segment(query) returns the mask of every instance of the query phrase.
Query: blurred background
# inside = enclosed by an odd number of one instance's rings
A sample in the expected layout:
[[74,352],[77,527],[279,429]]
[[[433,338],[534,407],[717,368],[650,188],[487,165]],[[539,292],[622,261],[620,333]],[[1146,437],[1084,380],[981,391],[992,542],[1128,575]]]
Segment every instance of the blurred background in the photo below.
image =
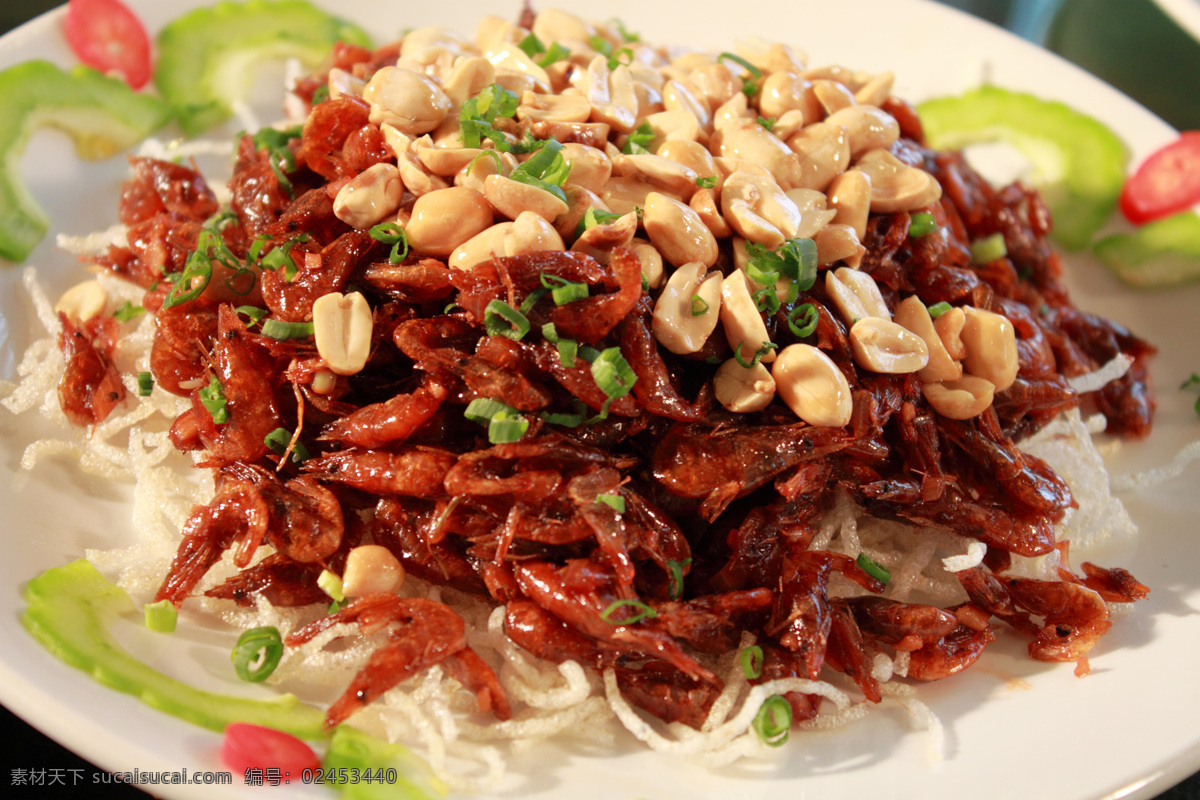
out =
[[[939,0],[1010,30],[1069,59],[1134,98],[1177,129],[1200,129],[1200,0]],[[68,776],[80,769],[89,782],[96,768],[47,739],[0,706],[0,731],[7,750],[5,757],[8,770],[52,769]],[[3,0],[0,4],[0,34],[60,4],[60,0]],[[1158,800],[1200,800],[1200,774],[1159,796]],[[76,793],[69,786],[15,787],[25,797],[73,797]],[[147,798],[130,787],[94,786],[88,796],[108,798]]]

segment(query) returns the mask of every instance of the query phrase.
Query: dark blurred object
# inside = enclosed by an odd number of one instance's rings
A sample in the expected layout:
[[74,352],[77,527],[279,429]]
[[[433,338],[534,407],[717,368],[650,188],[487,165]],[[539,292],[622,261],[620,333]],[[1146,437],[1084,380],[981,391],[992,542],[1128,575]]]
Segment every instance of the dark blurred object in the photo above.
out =
[[1151,0],[1065,0],[1054,17],[1045,39],[1046,46],[1098,76],[1138,101],[1180,130],[1200,129],[1200,42],[1180,26]]

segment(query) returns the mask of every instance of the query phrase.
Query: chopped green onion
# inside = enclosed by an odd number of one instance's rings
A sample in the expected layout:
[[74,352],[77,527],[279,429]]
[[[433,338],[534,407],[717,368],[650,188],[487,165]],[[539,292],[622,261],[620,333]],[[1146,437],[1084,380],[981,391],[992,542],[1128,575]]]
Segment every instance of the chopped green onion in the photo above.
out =
[[607,395],[610,400],[622,397],[630,392],[637,379],[636,375],[617,347],[612,347],[601,352],[591,363],[591,374],[599,388]]
[[627,154],[649,154],[650,152],[647,146],[652,142],[655,137],[655,133],[649,122],[643,122],[633,132],[628,135],[627,140],[621,151]]
[[469,420],[481,424],[488,424],[492,418],[498,414],[506,412],[517,413],[515,409],[499,401],[488,398],[476,398],[469,403],[464,411],[464,417]]
[[570,173],[570,164],[561,153],[562,144],[554,139],[543,141],[531,157],[511,172],[508,177],[513,180],[547,191],[566,203],[567,198],[562,188]]
[[311,105],[316,106],[330,99],[330,91],[327,84],[318,87],[313,93],[311,101]]
[[491,84],[463,103],[460,113],[460,126],[464,147],[481,148],[483,138],[491,139],[497,150],[508,152],[514,148],[504,133],[493,128],[492,124],[497,117],[511,118],[515,115],[519,99],[516,94],[503,88],[498,84]]
[[770,342],[764,342],[753,354],[750,362],[748,363],[742,358],[742,349],[746,342],[742,341],[734,349],[734,355],[739,365],[747,369],[753,368],[754,366],[758,365],[764,356],[773,349],[778,349],[778,344]]
[[577,237],[587,230],[598,225],[607,224],[620,218],[621,215],[598,208],[590,205],[577,227],[576,232]]
[[145,313],[145,308],[139,305],[135,307],[130,301],[127,301],[112,314],[118,321],[125,322],[129,321]]
[[[758,311],[772,316],[778,311],[781,306],[781,302],[777,294],[777,282],[773,282],[752,293],[752,298]],[[794,282],[788,281],[789,285],[794,286]]]
[[952,306],[947,302],[941,301],[927,308],[929,314],[932,319],[936,319],[951,310]]
[[542,412],[539,416],[540,419],[549,424],[561,425],[570,428],[577,428],[584,424],[587,420],[587,414],[584,412],[568,413],[564,412]]
[[640,34],[629,32],[621,19],[615,17],[609,20],[609,23],[615,27],[625,42],[630,43],[641,42]]
[[266,317],[269,313],[269,309],[246,305],[236,307],[235,312],[242,315],[247,316],[250,320],[250,324],[254,324]]
[[758,124],[770,132],[777,121],[775,117],[765,118],[760,115],[757,119]]
[[240,679],[250,682],[262,682],[275,670],[283,654],[282,638],[278,630],[272,626],[248,629],[241,634],[231,655],[235,670]]
[[548,294],[550,294],[550,290],[544,287],[536,287],[522,302],[519,310],[523,315],[528,315],[540,300]]
[[714,175],[700,177],[697,179],[696,183],[699,188],[715,188],[718,182],[718,177]]
[[464,412],[466,418],[477,423],[487,425],[489,442],[493,444],[511,443],[520,440],[528,430],[529,423],[518,410],[501,402],[488,398],[477,398],[469,403]]
[[572,282],[558,276],[541,273],[540,280],[543,287],[550,289],[553,300],[556,306],[561,306],[588,297],[589,289],[587,283],[577,282]]
[[910,238],[919,238],[924,236],[937,230],[937,224],[933,214],[926,212],[919,212],[911,215],[911,219],[908,234]]
[[266,150],[268,163],[272,169],[281,187],[294,199],[294,190],[287,174],[297,169],[295,155],[287,143],[302,136],[302,127],[298,125],[283,130],[270,127],[263,127],[250,136],[256,150]]
[[[1200,374],[1193,373],[1180,387],[1180,389],[1186,389],[1195,386],[1200,386]],[[1200,414],[1200,398],[1195,403],[1194,408],[1197,414]]]
[[522,39],[518,46],[522,51],[532,59],[536,55],[546,52],[546,48],[539,38],[535,34],[531,33]]
[[996,233],[971,243],[970,250],[973,263],[983,265],[1004,257],[1008,254],[1005,241],[1002,233]]
[[890,581],[890,572],[871,558],[864,552],[860,552],[856,560],[857,565],[865,572],[869,575],[885,585]]
[[535,63],[542,68],[548,67],[552,64],[569,59],[571,55],[571,51],[560,43],[554,42],[540,58],[535,59]]
[[337,602],[341,602],[345,600],[342,578],[328,569],[323,569],[317,579],[317,585],[323,592],[333,600]]
[[287,322],[271,318],[262,322],[261,333],[269,338],[281,341],[306,338],[314,335],[314,324],[310,322]]
[[[755,243],[747,243],[746,250],[748,260],[745,270],[747,277],[763,287],[774,287],[781,278],[790,278],[794,282],[789,287],[789,299],[798,296],[798,292],[810,289],[816,280],[818,260],[815,242],[811,239],[797,239],[788,240],[773,252]],[[779,308],[775,305],[773,310],[768,307],[762,310],[773,312]]]
[[177,622],[177,609],[168,599],[144,605],[144,624],[150,630],[163,633],[170,633],[175,631]]
[[757,645],[752,645],[744,648],[740,651],[739,658],[745,677],[749,680],[758,679],[762,674],[764,659],[764,654],[762,648]]
[[405,230],[396,222],[384,222],[371,227],[368,232],[371,238],[384,244],[392,244],[392,249],[389,255],[389,263],[394,264],[402,263],[409,253],[409,245]]
[[497,299],[492,301],[486,306],[484,316],[485,330],[489,336],[501,336],[520,341],[529,331],[531,326],[527,317],[518,310],[509,305],[505,302]]
[[794,308],[788,313],[786,320],[789,328],[793,334],[799,338],[804,338],[811,335],[816,331],[819,321],[819,313],[814,305],[810,303],[805,303]]
[[570,339],[561,339],[555,343],[562,364],[565,369],[573,369],[578,352],[578,343]]
[[677,600],[682,596],[684,589],[684,583],[683,568],[689,565],[692,561],[691,556],[680,562],[669,559],[666,565],[668,573],[668,590],[670,599]]
[[596,496],[596,502],[608,506],[614,510],[619,514],[623,514],[626,509],[625,499],[622,495],[614,493],[601,493]]
[[[602,620],[614,625],[629,625],[637,623],[644,619],[657,617],[657,611],[649,605],[636,600],[616,600],[601,613]],[[615,613],[626,606],[635,609],[635,613],[628,617],[619,619],[612,619]]]
[[[277,454],[282,455],[288,450],[293,434],[285,428],[279,426],[264,437],[264,444]],[[302,443],[297,441],[291,449],[289,460],[293,463],[299,464],[305,461],[310,457],[310,453]]]
[[692,316],[701,316],[709,311],[709,304],[701,297],[698,294],[691,297],[690,311]]
[[139,396],[151,396],[154,385],[154,379],[152,373],[148,372],[139,372],[137,377],[138,387],[138,392]]
[[732,61],[744,68],[753,77],[757,79],[762,77],[762,71],[745,59],[737,55],[730,52],[722,52],[718,57],[718,62],[725,60]]
[[767,745],[774,747],[782,746],[787,740],[792,722],[792,709],[787,700],[781,695],[773,695],[764,701],[752,723],[752,728]]
[[210,414],[214,423],[222,424],[228,421],[228,414],[226,402],[221,385],[216,376],[212,375],[207,386],[199,390],[198,396],[202,404]]
[[163,301],[163,308],[169,308],[198,298],[211,280],[213,267],[211,258],[198,246],[197,250],[193,251],[187,259],[183,273],[179,275]]
[[515,415],[503,412],[493,417],[488,426],[488,439],[491,444],[513,443],[521,440],[528,430],[530,422],[521,415]]
[[262,268],[275,271],[283,268],[285,277],[289,282],[293,279],[297,271],[297,267],[289,252],[298,244],[309,242],[309,234],[302,234],[285,242],[272,249],[261,261]]

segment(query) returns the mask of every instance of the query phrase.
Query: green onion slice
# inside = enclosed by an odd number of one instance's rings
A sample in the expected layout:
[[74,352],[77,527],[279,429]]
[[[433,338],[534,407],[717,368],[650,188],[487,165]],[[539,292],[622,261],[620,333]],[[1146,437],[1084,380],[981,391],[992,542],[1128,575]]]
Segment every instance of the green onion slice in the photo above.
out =
[[231,656],[236,673],[240,679],[250,682],[260,682],[266,679],[277,667],[283,653],[282,638],[277,628],[271,626],[250,629],[243,632],[239,638]]
[[144,621],[147,628],[153,631],[164,633],[170,633],[175,631],[177,622],[177,611],[174,605],[168,600],[162,600],[157,602],[144,605]]
[[799,338],[804,338],[813,334],[817,329],[819,322],[819,313],[814,305],[810,303],[805,303],[794,308],[788,313],[786,320],[789,328],[793,334]]
[[757,79],[762,77],[762,71],[745,59],[737,55],[730,52],[722,52],[718,57],[718,62],[726,60],[732,61],[745,69],[753,77]]
[[792,721],[792,712],[791,707],[787,700],[781,695],[773,695],[764,701],[752,723],[752,728],[767,745],[774,747],[781,746],[787,741]]
[[[264,444],[274,452],[282,456],[287,451],[294,433],[280,426],[264,436]],[[291,450],[289,460],[293,463],[299,464],[305,461],[310,457],[310,453],[302,443],[297,441]]]
[[345,600],[342,578],[328,569],[324,569],[319,575],[317,579],[317,585],[323,592],[333,600],[337,602],[341,602]]
[[700,177],[697,179],[696,183],[699,188],[715,188],[718,182],[718,177],[714,175]]
[[221,385],[216,376],[212,375],[207,386],[199,390],[198,396],[202,404],[210,414],[215,424],[222,424],[228,422],[228,414],[226,402]]
[[630,392],[637,379],[636,375],[617,347],[612,347],[601,352],[591,363],[591,374],[599,388],[607,395],[610,400],[622,397]]
[[138,392],[139,396],[151,396],[154,385],[154,379],[152,373],[148,372],[139,372],[137,377],[138,387]]
[[623,514],[626,509],[626,504],[625,499],[622,495],[614,493],[601,493],[596,496],[596,502],[603,504],[613,509],[619,514]]
[[910,238],[919,238],[934,232],[938,227],[935,219],[932,213],[926,212],[919,212],[911,215],[911,219],[908,234]]
[[739,660],[745,676],[749,680],[758,679],[762,674],[764,659],[764,654],[762,648],[757,645],[751,645],[741,650],[739,656]]
[[746,362],[742,356],[741,351],[746,342],[742,341],[734,349],[734,355],[739,365],[747,369],[750,369],[759,364],[764,356],[773,349],[778,349],[778,344],[770,342],[764,342],[754,353],[749,363]]
[[131,301],[127,301],[112,314],[118,321],[125,322],[129,321],[145,313],[145,309],[142,305],[134,306]]
[[[649,605],[636,600],[617,600],[610,604],[600,615],[603,620],[614,625],[631,625],[648,618],[657,618],[657,611]],[[635,610],[630,616],[614,619],[617,612],[627,607]]]
[[586,283],[569,281],[559,276],[543,273],[539,274],[542,287],[550,290],[552,298],[558,307],[588,297],[590,289]]
[[692,295],[691,299],[690,310],[692,316],[700,316],[708,312],[709,308],[709,304],[704,299],[698,295]]
[[970,243],[970,250],[973,263],[977,265],[983,265],[1004,257],[1008,254],[1003,234],[996,233]]
[[271,318],[262,322],[261,333],[269,338],[281,341],[307,338],[314,335],[314,324],[310,322],[287,322]]
[[876,562],[864,552],[860,552],[856,560],[857,565],[865,572],[869,575],[885,585],[890,581],[890,572],[884,567]]
[[927,309],[932,319],[936,319],[951,310],[953,308],[948,302],[942,301],[930,306]]
[[643,122],[633,132],[628,135],[627,140],[622,150],[625,154],[649,154],[648,145],[652,142],[655,137],[655,133],[649,122]]
[[392,248],[389,255],[389,263],[394,264],[402,263],[409,253],[409,245],[405,230],[396,222],[384,222],[371,227],[368,232],[371,238],[384,244],[391,244]]
[[505,302],[497,299],[492,301],[486,306],[484,316],[485,330],[489,336],[501,336],[520,341],[529,331],[531,326],[527,317],[522,313]]
[[683,569],[692,562],[691,556],[680,562],[673,560],[668,560],[666,565],[668,573],[668,590],[670,599],[677,600],[682,596],[684,589],[684,580]]

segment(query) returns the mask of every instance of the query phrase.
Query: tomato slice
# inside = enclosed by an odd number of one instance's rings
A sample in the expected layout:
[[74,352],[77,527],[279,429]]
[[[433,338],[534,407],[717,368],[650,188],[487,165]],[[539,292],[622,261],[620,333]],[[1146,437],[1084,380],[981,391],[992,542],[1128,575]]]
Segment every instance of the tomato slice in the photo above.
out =
[[1200,202],[1200,131],[1183,132],[1178,139],[1150,155],[1126,182],[1120,196],[1120,207],[1125,217],[1131,222],[1138,225],[1153,221],[1187,209]]
[[300,739],[278,730],[248,723],[231,723],[225,729],[221,752],[222,762],[237,775],[244,776],[248,769],[266,770],[277,769],[282,778],[300,782],[305,770],[317,770],[321,764],[314,751]]
[[64,27],[67,40],[77,57],[85,64],[105,73],[119,73],[132,88],[137,89],[145,85],[151,76],[151,44],[146,30],[136,15],[119,0],[69,0]]

